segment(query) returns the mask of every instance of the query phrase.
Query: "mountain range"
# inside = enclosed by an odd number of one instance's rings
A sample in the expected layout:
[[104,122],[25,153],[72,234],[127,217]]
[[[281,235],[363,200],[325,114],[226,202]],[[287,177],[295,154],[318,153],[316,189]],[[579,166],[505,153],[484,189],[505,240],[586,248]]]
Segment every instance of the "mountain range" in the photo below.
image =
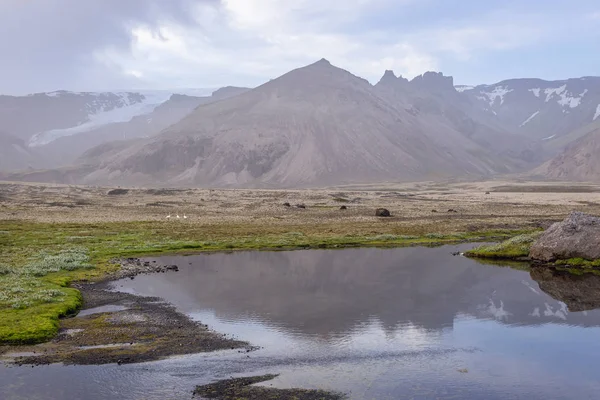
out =
[[[407,181],[458,178],[483,179],[509,173],[525,173],[538,178],[600,180],[600,166],[594,157],[600,133],[600,78],[590,77],[549,82],[536,79],[515,79],[477,87],[455,86],[452,77],[430,71],[409,81],[387,70],[376,85],[322,60],[289,72],[254,89],[228,87],[202,97],[173,94],[163,103],[139,93],[107,93],[101,94],[60,92],[16,98],[0,97],[0,127],[0,171],[29,169],[10,175],[9,179],[95,184],[243,187],[301,187],[384,181]],[[123,117],[101,120],[98,111]]]

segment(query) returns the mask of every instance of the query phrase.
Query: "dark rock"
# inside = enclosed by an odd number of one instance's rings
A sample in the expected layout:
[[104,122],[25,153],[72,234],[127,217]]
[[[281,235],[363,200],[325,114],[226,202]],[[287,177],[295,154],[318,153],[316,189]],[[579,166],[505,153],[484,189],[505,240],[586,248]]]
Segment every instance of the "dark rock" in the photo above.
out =
[[119,189],[113,189],[108,191],[107,194],[108,195],[124,195],[128,194],[129,190],[127,189],[117,188]]
[[457,213],[459,212],[453,209],[450,209],[446,212],[451,213]]
[[600,259],[600,218],[580,212],[573,212],[564,221],[553,224],[549,229],[545,231],[531,247],[530,252],[530,258],[548,262],[561,259],[582,258],[588,260],[593,260]]
[[488,191],[484,194],[489,195],[490,195],[490,192]]
[[291,207],[291,204],[288,202],[287,202],[282,205],[286,207]]
[[303,204],[298,204],[297,203],[296,208],[302,209],[306,209],[306,206]]
[[340,210],[347,210],[347,206],[344,206],[344,205],[340,207]]
[[376,210],[375,215],[378,217],[390,217],[391,215],[390,211],[384,208],[380,208]]
[[430,212],[434,213],[438,213],[438,211],[434,209]]

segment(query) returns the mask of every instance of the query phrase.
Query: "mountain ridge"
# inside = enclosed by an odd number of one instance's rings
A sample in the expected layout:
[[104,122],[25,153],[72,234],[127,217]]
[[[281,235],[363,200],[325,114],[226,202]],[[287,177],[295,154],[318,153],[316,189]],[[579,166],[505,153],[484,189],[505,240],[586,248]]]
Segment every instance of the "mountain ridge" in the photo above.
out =
[[[147,114],[136,116],[126,122],[107,125],[91,132],[96,137],[82,135],[60,138],[42,149],[49,157],[54,148],[65,166],[60,172],[38,171],[17,175],[22,178],[36,176],[94,184],[209,186],[232,187],[298,187],[381,181],[432,180],[452,178],[489,178],[504,174],[535,172],[552,175],[549,169],[540,169],[541,165],[593,130],[587,122],[600,120],[600,78],[591,77],[552,81],[523,78],[506,80],[493,85],[455,86],[452,77],[431,70],[409,80],[387,70],[375,85],[322,59],[315,63],[295,69],[254,89],[226,87],[214,91],[210,98],[174,94]],[[69,148],[78,150],[69,155],[63,152]],[[68,96],[58,91],[55,97]]]

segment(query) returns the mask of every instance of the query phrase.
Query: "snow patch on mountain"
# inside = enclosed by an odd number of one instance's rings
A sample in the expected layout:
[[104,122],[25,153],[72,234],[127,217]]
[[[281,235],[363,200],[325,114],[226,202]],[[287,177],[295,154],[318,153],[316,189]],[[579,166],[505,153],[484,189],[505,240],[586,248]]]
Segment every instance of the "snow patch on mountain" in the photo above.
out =
[[550,88],[543,90],[546,95],[546,102],[549,102],[554,95],[558,95],[560,96],[566,89],[566,85],[563,85],[557,88]]
[[537,111],[534,113],[519,126],[522,127],[526,125],[528,123],[538,115],[540,111]]
[[460,93],[467,91],[472,90],[476,87],[472,86],[466,85],[457,85],[456,87],[455,85],[455,90]]
[[532,88],[534,89],[529,89],[529,92],[532,92],[535,96],[539,98],[540,97],[540,93],[541,89],[539,88]]
[[500,104],[501,106],[504,102],[504,97],[506,94],[514,91],[513,89],[509,89],[505,86],[496,86],[492,92],[482,92],[483,95],[486,96],[489,102],[490,106],[493,106],[496,101],[497,98],[500,98]]
[[557,136],[555,133],[554,135],[541,139],[544,141],[550,140]]
[[595,116],[594,114],[593,121],[595,121],[599,116],[600,118],[600,105],[599,103],[596,109]]
[[563,85],[557,88],[551,88],[545,89],[544,93],[546,94],[546,102],[548,102],[556,96],[560,96],[556,103],[564,107],[574,108],[578,107],[581,103],[582,98],[588,93],[588,89],[585,89],[583,92],[576,96],[568,91],[566,85]]
[[143,115],[150,113],[159,105],[168,100],[172,93],[171,92],[142,92],[144,99],[142,102],[131,102],[128,93],[114,93],[119,96],[117,105],[109,105],[105,104],[99,99],[86,104],[85,107],[88,112],[88,121],[76,126],[68,128],[50,130],[36,134],[29,141],[28,145],[31,147],[41,146],[49,143],[61,137],[74,135],[84,133],[108,124],[122,122],[127,122],[136,116]]

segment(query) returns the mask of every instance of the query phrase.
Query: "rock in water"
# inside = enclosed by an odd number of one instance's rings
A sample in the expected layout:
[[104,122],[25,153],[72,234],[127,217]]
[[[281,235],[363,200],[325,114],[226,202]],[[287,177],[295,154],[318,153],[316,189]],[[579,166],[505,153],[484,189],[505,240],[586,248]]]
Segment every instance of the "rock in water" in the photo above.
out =
[[384,208],[380,208],[376,210],[376,216],[379,217],[390,217],[391,215],[390,211]]
[[582,258],[588,260],[593,260],[600,259],[600,218],[580,212],[572,212],[568,218],[561,222],[555,223],[546,230],[532,246],[530,250],[530,258],[543,261],[552,261],[561,259]]

